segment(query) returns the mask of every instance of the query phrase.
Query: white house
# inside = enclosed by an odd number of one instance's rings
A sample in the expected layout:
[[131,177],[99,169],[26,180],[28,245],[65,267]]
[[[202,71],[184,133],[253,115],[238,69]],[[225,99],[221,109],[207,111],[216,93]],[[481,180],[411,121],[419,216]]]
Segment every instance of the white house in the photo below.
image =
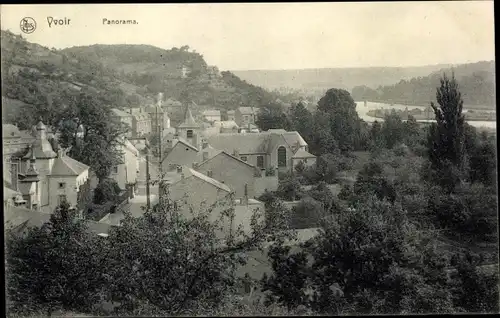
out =
[[66,155],[63,150],[57,149],[57,154],[47,138],[46,127],[41,121],[36,126],[36,135],[35,139],[24,156],[11,159],[11,176],[12,180],[11,184],[12,190],[21,192],[23,197],[27,201],[26,208],[52,213],[61,202],[65,201],[76,208],[77,204],[78,193],[81,185],[87,181],[89,176],[89,166],[75,160]]
[[119,150],[122,154],[122,163],[113,167],[111,172],[110,177],[116,181],[121,189],[126,189],[126,184],[134,184],[136,183],[139,171],[140,156],[139,151],[129,140],[123,138],[120,144]]

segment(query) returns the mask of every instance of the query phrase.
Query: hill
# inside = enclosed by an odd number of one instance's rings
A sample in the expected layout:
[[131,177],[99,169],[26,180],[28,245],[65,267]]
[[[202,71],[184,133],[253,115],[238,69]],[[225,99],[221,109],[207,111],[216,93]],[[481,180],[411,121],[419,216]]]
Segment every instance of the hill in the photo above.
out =
[[148,45],[93,45],[82,47],[74,47],[62,50],[62,52],[80,58],[84,57],[91,60],[100,62],[107,68],[113,69],[120,75],[121,79],[136,86],[141,87],[141,93],[148,95],[155,95],[159,92],[164,92],[166,98],[171,98],[179,100],[184,103],[192,101],[199,105],[224,109],[233,109],[241,105],[251,105],[256,107],[273,102],[278,96],[263,89],[241,80],[230,72],[220,72],[216,66],[208,66],[201,54],[190,50],[189,46],[167,50]]
[[370,101],[414,105],[429,105],[430,101],[435,101],[436,87],[440,86],[440,79],[444,73],[450,77],[453,71],[459,84],[464,102],[465,108],[486,109],[496,109],[495,94],[495,61],[483,61],[481,62],[458,65],[452,68],[444,68],[434,72],[424,77],[415,77],[409,80],[401,80],[397,83],[392,85],[380,86],[376,89],[365,86],[358,86],[353,88],[352,95],[355,100],[366,100]]
[[284,70],[249,70],[233,71],[234,74],[251,83],[269,89],[288,88],[302,90],[306,90],[312,93],[323,94],[328,89],[333,87],[346,89],[350,91],[354,86],[364,85],[374,89],[380,85],[388,85],[396,83],[403,79],[409,79],[420,76],[426,76],[433,72],[452,65],[429,65],[431,66],[411,67],[382,67],[360,68],[332,68],[310,69]]
[[28,42],[22,36],[1,30],[2,88],[4,122],[17,122],[19,117],[24,115],[39,116],[31,110],[42,109],[49,111],[45,106],[50,103],[52,107],[63,107],[72,101],[73,96],[83,89],[92,91],[96,95],[100,95],[109,106],[125,109],[149,103],[156,97],[158,92],[163,92],[165,99],[180,100],[183,104],[194,102],[202,108],[234,109],[240,105],[260,106],[274,102],[279,96],[246,82],[229,72],[220,73],[216,67],[208,67],[201,54],[189,50],[188,46],[167,50],[147,45],[96,45],[70,48],[62,50],[51,49],[35,43]]

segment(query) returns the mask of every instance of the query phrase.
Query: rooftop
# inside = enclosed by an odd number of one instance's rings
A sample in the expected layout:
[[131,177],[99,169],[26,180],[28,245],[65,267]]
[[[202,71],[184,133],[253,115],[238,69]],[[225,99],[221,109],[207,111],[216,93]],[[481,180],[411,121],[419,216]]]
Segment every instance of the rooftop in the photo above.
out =
[[258,112],[258,108],[252,107],[239,107],[238,109],[241,114],[246,115],[256,114]]
[[90,167],[78,161],[67,156],[60,156],[55,159],[51,174],[55,176],[78,176],[86,170]]
[[112,108],[114,109],[111,109],[111,111],[115,116],[120,117],[130,117],[133,115],[122,110],[116,108]]

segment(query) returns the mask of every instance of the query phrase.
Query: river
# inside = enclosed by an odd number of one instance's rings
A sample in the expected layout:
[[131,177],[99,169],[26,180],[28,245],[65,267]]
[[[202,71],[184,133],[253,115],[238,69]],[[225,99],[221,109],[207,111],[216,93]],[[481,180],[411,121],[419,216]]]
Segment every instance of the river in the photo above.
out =
[[[373,122],[376,120],[380,122],[384,120],[383,119],[370,116],[366,113],[371,110],[382,109],[388,109],[405,110],[406,108],[409,110],[415,109],[419,109],[424,110],[427,106],[409,106],[397,104],[390,105],[390,104],[371,102],[367,102],[365,107],[364,101],[357,101],[356,104],[356,109],[358,114],[360,118],[367,122]],[[485,128],[492,129],[496,130],[496,121],[469,121],[468,124],[475,127],[480,128]],[[419,120],[419,122],[427,122],[427,120]],[[468,110],[464,109],[464,113]],[[433,119],[428,121],[434,121]]]

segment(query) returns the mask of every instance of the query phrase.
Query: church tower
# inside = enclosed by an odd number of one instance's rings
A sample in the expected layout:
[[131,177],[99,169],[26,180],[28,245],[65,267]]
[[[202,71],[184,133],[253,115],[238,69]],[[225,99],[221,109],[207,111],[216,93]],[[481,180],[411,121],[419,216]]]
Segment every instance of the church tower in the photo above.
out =
[[198,146],[201,131],[200,124],[196,122],[192,114],[188,104],[185,111],[184,120],[177,128],[177,132],[178,136],[183,138],[196,148],[199,148],[199,144]]

